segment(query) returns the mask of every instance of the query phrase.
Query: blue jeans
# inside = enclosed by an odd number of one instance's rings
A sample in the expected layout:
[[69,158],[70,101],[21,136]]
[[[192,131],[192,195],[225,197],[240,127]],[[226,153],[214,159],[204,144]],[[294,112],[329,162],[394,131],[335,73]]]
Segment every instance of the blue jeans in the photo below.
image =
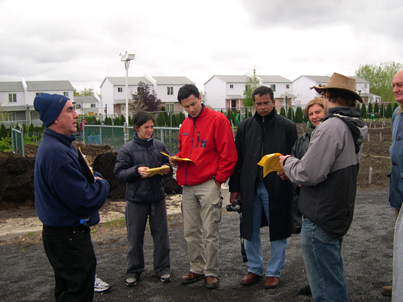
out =
[[315,302],[320,301],[349,301],[343,271],[343,264],[341,252],[343,237],[337,239],[333,239],[326,234],[320,227],[303,217],[302,222],[301,237],[302,252],[308,279]]
[[[253,204],[253,228],[251,241],[246,240],[246,244],[245,249],[248,260],[247,264],[248,266],[248,271],[258,275],[263,275],[264,270],[262,249],[260,231],[262,216],[262,211],[264,211],[269,224],[270,226],[269,211],[269,196],[263,182],[260,182],[254,193]],[[271,258],[266,267],[266,276],[272,276],[279,277],[285,261],[287,243],[287,239],[281,239],[283,240],[271,241]]]

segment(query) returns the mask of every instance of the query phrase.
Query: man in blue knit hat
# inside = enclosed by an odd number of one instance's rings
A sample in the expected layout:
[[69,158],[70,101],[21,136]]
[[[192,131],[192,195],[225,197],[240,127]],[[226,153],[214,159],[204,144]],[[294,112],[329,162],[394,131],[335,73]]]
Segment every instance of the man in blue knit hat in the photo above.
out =
[[66,97],[61,95],[44,93],[36,96],[34,106],[45,126],[43,138],[37,152],[34,173],[35,201],[36,211],[43,224],[43,243],[46,254],[55,274],[55,295],[56,301],[93,301],[96,260],[90,234],[90,226],[99,223],[100,218],[98,210],[103,206],[109,191],[109,184],[99,173],[94,172],[95,182],[87,180],[85,167],[80,163],[77,151],[72,143],[75,139],[74,133],[76,132],[78,115],[75,111],[72,102]]

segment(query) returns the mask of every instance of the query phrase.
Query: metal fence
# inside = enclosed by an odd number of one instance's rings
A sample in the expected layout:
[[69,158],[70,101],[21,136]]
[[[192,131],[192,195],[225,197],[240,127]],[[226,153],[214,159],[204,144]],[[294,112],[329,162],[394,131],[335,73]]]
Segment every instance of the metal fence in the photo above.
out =
[[[108,145],[112,147],[114,151],[118,152],[121,147],[124,143],[124,126],[93,125],[83,125],[83,132],[81,138],[81,140],[87,144]],[[173,155],[179,152],[178,146],[179,146],[178,140],[179,128],[173,127],[154,127],[154,138],[155,138],[163,142],[167,147],[170,154]],[[133,138],[134,132],[133,128],[129,126],[128,131],[128,139],[130,140]]]
[[12,145],[12,149],[13,153],[18,154],[22,156],[25,156],[24,151],[24,146],[23,131],[21,130],[16,129],[12,128],[11,131]]

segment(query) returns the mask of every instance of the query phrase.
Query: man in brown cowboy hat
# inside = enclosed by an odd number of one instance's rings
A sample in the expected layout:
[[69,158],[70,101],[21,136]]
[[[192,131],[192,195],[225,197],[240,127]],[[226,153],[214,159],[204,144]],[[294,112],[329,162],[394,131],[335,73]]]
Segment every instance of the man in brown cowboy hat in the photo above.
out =
[[302,215],[301,243],[304,262],[314,301],[349,301],[343,271],[343,262],[341,256],[342,241],[350,226],[353,218],[358,168],[363,142],[367,136],[368,128],[364,121],[360,118],[360,112],[356,105],[356,101],[362,102],[362,98],[355,92],[355,79],[334,72],[325,87],[312,87],[323,96],[325,111],[328,113],[312,133],[309,149],[301,159],[290,156],[280,156],[280,161],[285,174],[280,173],[283,178],[287,177],[294,183],[301,184],[298,207]]

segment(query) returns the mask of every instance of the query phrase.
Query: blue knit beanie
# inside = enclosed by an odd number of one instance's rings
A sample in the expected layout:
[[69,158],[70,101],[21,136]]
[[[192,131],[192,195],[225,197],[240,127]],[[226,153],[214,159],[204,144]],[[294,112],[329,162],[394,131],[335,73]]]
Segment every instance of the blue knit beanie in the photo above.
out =
[[40,118],[46,127],[47,127],[54,123],[57,118],[64,107],[67,100],[70,100],[66,96],[55,94],[42,93],[36,96],[34,100],[34,106],[35,110],[40,114]]

